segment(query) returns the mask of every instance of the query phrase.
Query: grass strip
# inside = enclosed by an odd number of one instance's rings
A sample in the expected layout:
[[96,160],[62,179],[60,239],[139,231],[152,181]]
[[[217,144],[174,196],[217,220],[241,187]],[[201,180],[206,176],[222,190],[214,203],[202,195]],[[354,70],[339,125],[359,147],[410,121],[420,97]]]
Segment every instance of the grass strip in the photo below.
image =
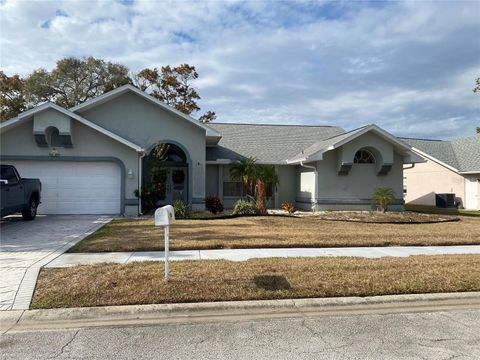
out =
[[366,296],[398,294],[480,291],[480,255],[443,255],[439,256],[415,256],[403,258],[388,257],[377,259],[353,258],[286,258],[254,259],[242,262],[232,262],[221,260],[172,262],[171,267],[171,280],[166,286],[163,281],[163,262],[89,265],[58,269],[43,269],[40,274],[31,305],[32,309],[136,304],[273,299],[351,296]]

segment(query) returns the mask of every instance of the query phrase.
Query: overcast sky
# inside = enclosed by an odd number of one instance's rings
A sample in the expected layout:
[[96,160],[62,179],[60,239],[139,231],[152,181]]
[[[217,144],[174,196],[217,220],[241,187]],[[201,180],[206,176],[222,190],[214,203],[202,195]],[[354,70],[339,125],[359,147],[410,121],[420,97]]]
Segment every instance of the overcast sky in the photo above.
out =
[[68,56],[93,56],[125,64],[133,71],[148,67],[186,63],[196,66],[200,76],[196,84],[202,99],[202,110],[214,110],[218,115],[217,122],[227,122],[337,125],[349,130],[372,122],[399,136],[438,138],[451,138],[472,134],[480,123],[480,93],[473,93],[474,79],[480,75],[480,1],[428,2],[299,2],[257,1],[247,2],[225,1],[200,2],[120,1],[20,1],[0,0],[1,44],[1,68],[9,75],[17,73],[24,76],[40,66],[50,70],[58,59]]

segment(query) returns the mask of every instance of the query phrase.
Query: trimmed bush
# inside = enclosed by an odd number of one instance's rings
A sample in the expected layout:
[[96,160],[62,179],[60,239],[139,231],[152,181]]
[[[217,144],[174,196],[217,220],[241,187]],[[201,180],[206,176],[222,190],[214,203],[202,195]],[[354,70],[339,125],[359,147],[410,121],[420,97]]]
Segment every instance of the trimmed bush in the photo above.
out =
[[243,200],[238,200],[236,203],[232,214],[235,215],[254,215],[256,214],[256,210],[255,205],[247,201]]
[[186,203],[181,200],[175,200],[173,204],[175,216],[175,218],[181,219],[185,219],[190,217],[190,208]]
[[205,198],[205,206],[208,211],[213,214],[215,214],[223,212],[224,208],[224,207],[220,200],[217,196],[209,196]]

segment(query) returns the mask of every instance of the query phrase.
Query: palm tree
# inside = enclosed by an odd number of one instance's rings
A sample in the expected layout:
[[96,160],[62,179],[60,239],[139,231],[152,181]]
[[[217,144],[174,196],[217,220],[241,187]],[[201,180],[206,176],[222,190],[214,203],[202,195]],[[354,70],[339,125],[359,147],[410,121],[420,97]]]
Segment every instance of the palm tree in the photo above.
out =
[[275,167],[270,165],[257,165],[255,171],[254,178],[256,182],[256,207],[257,213],[262,214],[267,214],[266,201],[266,189],[267,185],[276,186],[279,182],[278,176],[275,172]]
[[372,195],[372,199],[375,203],[379,205],[383,213],[387,212],[388,205],[394,203],[396,200],[395,193],[392,188],[386,187],[379,187],[375,188]]
[[251,157],[246,159],[238,160],[233,163],[230,169],[230,173],[231,177],[237,179],[241,179],[244,185],[242,188],[242,198],[244,194],[244,189],[247,188],[247,195],[249,190],[253,196],[253,184],[255,180],[256,162],[256,158]]

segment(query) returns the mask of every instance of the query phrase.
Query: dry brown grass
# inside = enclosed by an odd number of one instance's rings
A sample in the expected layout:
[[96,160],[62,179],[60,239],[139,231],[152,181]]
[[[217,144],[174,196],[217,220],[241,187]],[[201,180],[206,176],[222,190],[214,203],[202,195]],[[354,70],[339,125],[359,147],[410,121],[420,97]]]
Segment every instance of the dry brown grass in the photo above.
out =
[[[245,217],[229,219],[199,220],[178,220],[171,228],[171,248],[175,250],[198,249],[243,248],[318,247],[375,246],[406,245],[457,245],[480,244],[480,218],[468,217],[461,217],[461,221],[431,224],[372,224],[322,220],[318,218],[270,217]],[[163,228],[153,226],[153,219],[122,219],[113,221],[72,248],[69,252],[155,251],[163,249]]]
[[39,277],[31,308],[46,308],[138,304],[184,302],[219,301],[348,296],[366,296],[394,294],[472,291],[480,291],[480,255],[447,255],[443,256],[419,256],[404,258],[363,259],[359,258],[324,258],[256,259],[243,262],[229,262],[224,260],[175,262],[171,264],[171,280],[166,286],[163,281],[163,262],[132,263],[125,265],[113,264],[91,265],[60,269],[43,269]]

